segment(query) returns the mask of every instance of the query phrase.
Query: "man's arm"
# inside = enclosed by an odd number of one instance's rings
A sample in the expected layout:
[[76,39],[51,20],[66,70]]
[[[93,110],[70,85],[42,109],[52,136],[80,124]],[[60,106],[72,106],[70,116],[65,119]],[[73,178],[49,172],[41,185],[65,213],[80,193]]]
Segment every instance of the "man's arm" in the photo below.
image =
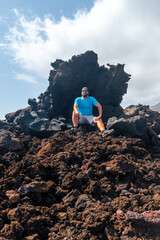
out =
[[100,119],[102,116],[102,107],[100,103],[97,103],[96,106],[97,107],[99,112],[99,116],[94,119],[96,120],[100,120]]
[[78,104],[74,104],[73,111],[74,109],[75,114],[79,114],[78,109]]

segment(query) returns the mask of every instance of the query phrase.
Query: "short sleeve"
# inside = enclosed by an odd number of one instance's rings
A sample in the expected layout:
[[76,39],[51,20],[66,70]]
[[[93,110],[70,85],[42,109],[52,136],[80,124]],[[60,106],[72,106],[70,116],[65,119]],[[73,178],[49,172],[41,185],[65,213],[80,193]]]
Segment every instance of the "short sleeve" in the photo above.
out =
[[96,106],[98,102],[94,97],[92,97],[92,101],[94,106]]
[[78,98],[76,98],[74,104],[77,104],[78,106]]

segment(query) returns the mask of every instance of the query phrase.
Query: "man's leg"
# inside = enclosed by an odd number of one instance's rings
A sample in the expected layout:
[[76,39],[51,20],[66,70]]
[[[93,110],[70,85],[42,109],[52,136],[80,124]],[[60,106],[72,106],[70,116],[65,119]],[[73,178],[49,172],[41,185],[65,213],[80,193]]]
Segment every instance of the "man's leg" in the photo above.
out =
[[102,138],[103,137],[109,136],[107,135],[109,134],[107,130],[106,131],[103,123],[101,118],[100,120],[95,121],[94,119],[94,123],[96,123],[98,127],[102,134]]
[[72,120],[73,124],[74,127],[78,127],[79,115],[80,114],[76,114],[73,110],[72,116]]
[[102,119],[98,120],[93,122],[97,124],[97,126],[101,132],[105,130],[104,123],[103,125]]

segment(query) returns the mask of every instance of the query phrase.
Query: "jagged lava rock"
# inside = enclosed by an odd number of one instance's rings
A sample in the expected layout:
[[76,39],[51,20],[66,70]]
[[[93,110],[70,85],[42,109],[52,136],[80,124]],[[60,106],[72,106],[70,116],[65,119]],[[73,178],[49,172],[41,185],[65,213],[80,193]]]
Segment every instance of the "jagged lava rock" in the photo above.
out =
[[22,150],[22,145],[20,139],[16,138],[16,137],[12,132],[5,130],[1,130],[0,133],[0,150],[1,152],[16,151]]
[[92,51],[88,51],[85,53],[77,56],[73,56],[68,62],[66,61],[58,60],[50,65],[54,68],[50,73],[49,82],[49,86],[46,92],[39,97],[38,108],[46,109],[49,118],[52,118],[61,115],[67,118],[71,118],[73,107],[74,99],[81,94],[81,88],[84,86],[88,86],[90,93],[90,95],[95,97],[103,106],[103,116],[105,120],[110,115],[119,115],[122,110],[120,106],[121,101],[124,94],[126,93],[128,84],[126,83],[130,80],[130,75],[124,72],[124,65],[119,64],[115,66],[108,64],[108,67],[103,66],[99,66],[98,62],[98,58],[97,54]]
[[[138,118],[138,116],[146,120],[147,126],[147,134],[153,144],[158,145],[159,145],[160,129],[160,116],[159,112],[153,111],[150,109],[148,105],[145,105],[139,104],[137,105],[131,105],[125,108],[123,111],[125,115],[125,117],[126,119],[127,117],[128,121],[134,117]],[[143,129],[145,128],[143,127],[142,127]]]
[[106,126],[107,130],[115,129],[114,130],[114,135],[119,136],[119,135],[123,135],[129,137],[139,137],[143,138],[143,140],[147,142],[149,140],[147,134],[147,124],[146,119],[138,115],[138,116],[129,117],[128,119],[124,118],[117,118],[115,117],[109,118]]
[[27,147],[22,145],[23,149],[19,151],[4,153],[0,155],[0,168],[2,168],[0,182],[0,238],[9,239],[38,239],[42,240],[53,239],[58,240],[66,238],[70,238],[82,240],[97,239],[101,240],[108,239],[146,239],[150,237],[152,232],[157,237],[157,228],[149,232],[142,228],[138,228],[134,225],[130,225],[131,219],[126,220],[126,213],[129,211],[139,214],[148,211],[159,211],[160,173],[159,156],[156,155],[160,152],[160,147],[147,145],[139,138],[128,138],[124,136],[115,137],[113,136],[102,138],[98,131],[88,132],[83,132],[81,127],[77,136],[73,134],[71,130],[60,131],[53,136],[42,140],[35,137],[30,139]]
[[147,231],[150,236],[154,239],[159,239],[160,235],[160,211],[147,211],[142,213],[132,212],[127,212],[126,214],[126,218],[132,221],[139,230],[144,231],[147,227]]
[[[130,75],[124,72],[124,64],[101,66],[99,66],[97,54],[92,51],[88,51],[85,53],[77,56],[73,56],[70,61],[57,60],[50,65],[54,68],[50,72],[49,81],[49,85],[46,91],[40,94],[38,102],[34,99],[29,99],[28,103],[30,107],[6,115],[7,121],[21,126],[21,127],[25,133],[40,137],[46,137],[50,136],[59,130],[63,130],[72,127],[70,126],[74,102],[75,98],[81,95],[81,88],[85,86],[89,87],[90,95],[95,97],[103,107],[103,120],[106,121],[109,117],[122,115],[123,111],[122,107],[120,106],[123,96],[127,91],[128,83]],[[98,114],[96,107],[93,113]]]
[[[3,147],[6,139],[12,139],[17,138],[21,144],[21,148],[10,148],[5,146],[5,150],[0,152],[0,239],[57,240],[66,239],[87,240],[96,239],[100,240],[151,239],[159,239],[159,219],[156,226],[155,221],[149,222],[148,213],[154,212],[159,214],[160,184],[160,167],[159,163],[160,153],[160,147],[158,135],[160,120],[160,113],[151,111],[147,106],[140,105],[128,108],[123,111],[119,104],[126,89],[129,76],[123,70],[123,65],[100,67],[97,62],[97,56],[94,52],[90,51],[84,54],[74,57],[67,62],[58,60],[52,64],[53,68],[49,80],[50,84],[46,92],[39,97],[39,103],[34,99],[29,99],[30,107],[7,115],[8,122],[0,121],[0,130]],[[103,106],[104,112],[104,120],[115,115],[117,123],[124,125],[116,138],[116,129],[108,129],[109,136],[103,138],[98,130],[84,126],[80,126],[77,136],[67,127],[72,110],[74,98],[79,95],[81,88],[87,84],[91,91],[91,95],[95,96]],[[150,142],[144,141],[145,132],[156,140]],[[128,217],[128,211],[134,215],[135,221]],[[135,216],[143,220],[140,225]],[[39,137],[31,137],[24,134],[31,134]],[[146,232],[145,225],[150,226]],[[75,91],[69,91],[72,86]],[[68,109],[64,109],[63,102]],[[111,96],[111,92],[116,93]]]

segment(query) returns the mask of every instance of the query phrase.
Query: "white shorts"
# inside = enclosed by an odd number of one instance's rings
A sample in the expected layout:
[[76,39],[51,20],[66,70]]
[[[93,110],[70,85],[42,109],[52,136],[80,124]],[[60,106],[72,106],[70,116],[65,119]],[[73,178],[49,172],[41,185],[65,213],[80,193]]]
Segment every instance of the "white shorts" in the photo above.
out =
[[89,124],[94,125],[93,120],[94,122],[95,117],[92,115],[80,115],[79,120],[79,124]]

